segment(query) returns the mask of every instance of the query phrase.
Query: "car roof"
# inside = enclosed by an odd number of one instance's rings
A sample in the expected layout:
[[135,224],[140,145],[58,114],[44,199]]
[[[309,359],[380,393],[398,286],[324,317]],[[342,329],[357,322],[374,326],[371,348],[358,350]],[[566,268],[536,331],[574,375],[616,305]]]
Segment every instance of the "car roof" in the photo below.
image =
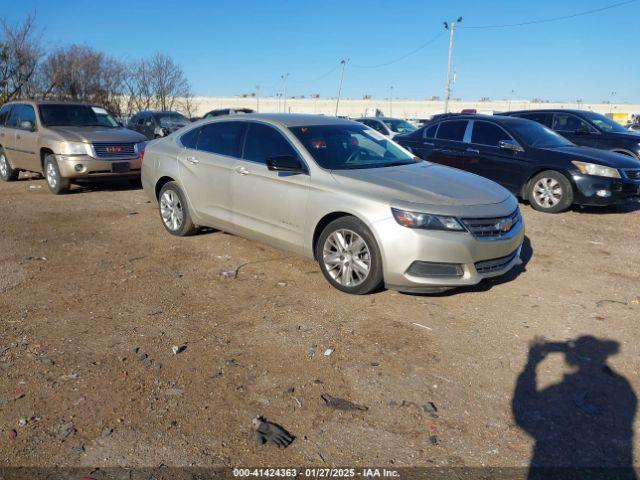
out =
[[381,121],[388,120],[404,120],[396,117],[377,116],[375,117],[360,117],[354,120],[383,120]]
[[75,101],[37,100],[25,99],[23,100],[15,100],[5,103],[8,104],[29,104],[37,106],[42,105],[63,105],[84,106],[91,107],[96,105],[89,103],[79,102]]
[[503,112],[500,114],[505,115],[519,114],[528,113],[549,113],[564,112],[576,114],[580,114],[585,112],[585,110],[573,109],[566,109],[558,108],[556,109],[535,109],[525,110],[513,111]]
[[525,119],[516,117],[512,117],[504,115],[496,115],[474,114],[452,114],[445,117],[433,119],[431,123],[454,120],[479,120],[492,121],[498,123],[503,123],[507,124],[512,123],[516,123],[529,122],[530,120]]
[[304,114],[270,113],[250,113],[237,116],[224,116],[209,118],[205,120],[221,121],[240,120],[240,121],[255,120],[261,120],[279,124],[285,127],[310,126],[329,125],[352,125],[356,122],[331,116]]

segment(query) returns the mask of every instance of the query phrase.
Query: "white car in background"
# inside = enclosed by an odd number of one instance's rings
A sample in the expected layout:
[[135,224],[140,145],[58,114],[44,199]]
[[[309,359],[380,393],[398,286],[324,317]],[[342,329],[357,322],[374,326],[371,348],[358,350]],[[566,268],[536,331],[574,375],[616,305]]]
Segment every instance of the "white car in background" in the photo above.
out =
[[417,127],[408,121],[402,119],[387,117],[365,117],[354,119],[354,120],[367,126],[377,131],[388,138],[392,138],[399,134],[406,134],[411,133],[417,130]]

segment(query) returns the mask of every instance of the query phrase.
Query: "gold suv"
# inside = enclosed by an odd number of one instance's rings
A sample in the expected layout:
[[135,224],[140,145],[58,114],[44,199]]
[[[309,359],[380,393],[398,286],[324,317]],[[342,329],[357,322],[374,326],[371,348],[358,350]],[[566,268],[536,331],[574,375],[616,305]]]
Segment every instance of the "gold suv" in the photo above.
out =
[[140,134],[121,127],[104,108],[84,104],[37,101],[19,101],[5,104],[0,108],[0,178],[5,181],[17,180],[20,171],[29,171],[44,174],[50,190],[56,195],[69,190],[71,181],[81,178],[110,177],[122,177],[139,180],[142,154],[146,139]]

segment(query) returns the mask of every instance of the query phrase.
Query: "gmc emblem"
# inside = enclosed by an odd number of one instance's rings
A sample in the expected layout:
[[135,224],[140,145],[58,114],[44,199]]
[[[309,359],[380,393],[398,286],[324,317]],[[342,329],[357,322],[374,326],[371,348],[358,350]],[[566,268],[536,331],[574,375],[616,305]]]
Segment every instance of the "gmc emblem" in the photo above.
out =
[[123,151],[123,147],[121,146],[110,146],[106,147],[106,152],[109,153],[122,153]]

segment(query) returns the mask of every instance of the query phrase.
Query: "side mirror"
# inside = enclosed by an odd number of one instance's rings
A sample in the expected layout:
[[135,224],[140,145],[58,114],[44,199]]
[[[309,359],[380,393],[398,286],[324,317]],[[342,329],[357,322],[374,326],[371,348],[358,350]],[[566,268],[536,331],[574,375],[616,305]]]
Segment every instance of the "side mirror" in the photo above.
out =
[[516,142],[512,140],[500,140],[498,146],[499,148],[504,150],[508,150],[512,152],[521,152],[525,150]]
[[24,130],[26,130],[33,131],[35,127],[34,123],[32,121],[26,120],[24,120],[20,122],[19,127]]
[[295,157],[291,156],[278,156],[274,157],[268,158],[266,163],[269,170],[274,171],[278,171],[296,173],[306,173],[306,169],[299,159]]

